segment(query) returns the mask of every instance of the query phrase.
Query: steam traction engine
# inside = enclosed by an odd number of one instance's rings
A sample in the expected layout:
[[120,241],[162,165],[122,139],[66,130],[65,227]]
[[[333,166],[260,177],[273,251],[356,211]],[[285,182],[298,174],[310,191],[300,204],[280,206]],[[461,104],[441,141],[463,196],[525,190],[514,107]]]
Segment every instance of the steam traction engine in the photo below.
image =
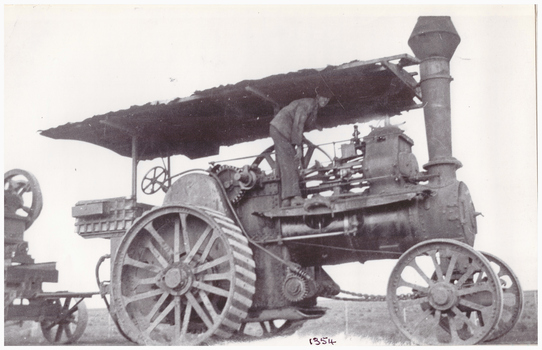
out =
[[[41,132],[48,137],[91,141],[134,159],[133,196],[125,198],[79,202],[73,209],[78,233],[84,237],[103,237],[111,240],[111,284],[106,286],[111,299],[111,314],[126,338],[141,344],[200,344],[214,337],[277,335],[294,332],[305,320],[324,316],[325,310],[317,306],[317,297],[338,295],[341,290],[321,266],[381,259],[399,259],[390,276],[386,298],[393,321],[405,336],[419,344],[473,344],[501,336],[514,326],[522,309],[522,293],[518,280],[507,265],[494,256],[475,251],[476,214],[467,186],[455,178],[461,163],[452,157],[449,62],[460,40],[449,17],[420,17],[408,43],[417,57],[402,55],[317,70],[307,70],[197,92],[189,98],[131,108]],[[374,128],[362,139],[356,127],[352,139],[342,144],[340,154],[325,161],[315,159],[322,148],[305,139],[304,156],[300,170],[302,192],[306,200],[304,206],[280,207],[280,186],[272,146],[242,167],[214,163],[209,170],[193,170],[172,176],[170,166],[152,168],[140,184],[144,193],[166,192],[162,206],[153,208],[137,203],[135,177],[138,160],[168,156],[181,153],[193,158],[216,154],[220,146],[266,137],[270,119],[278,110],[292,100],[313,94],[315,88],[329,88],[336,96],[318,115],[323,128],[386,116],[386,125]],[[423,105],[430,161],[420,170],[411,149],[413,141],[387,117]],[[419,82],[404,68],[419,65]]]

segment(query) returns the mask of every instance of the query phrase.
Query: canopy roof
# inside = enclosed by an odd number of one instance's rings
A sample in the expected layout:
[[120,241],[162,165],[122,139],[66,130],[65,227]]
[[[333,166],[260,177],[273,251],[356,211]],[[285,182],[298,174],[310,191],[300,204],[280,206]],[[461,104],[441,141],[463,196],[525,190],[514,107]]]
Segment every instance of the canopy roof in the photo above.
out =
[[269,122],[280,109],[296,99],[315,96],[315,91],[332,93],[333,97],[328,105],[319,111],[318,123],[325,128],[357,122],[367,121],[383,115],[397,115],[403,111],[418,107],[415,98],[421,99],[416,80],[402,68],[420,63],[416,58],[405,54],[368,61],[356,61],[337,66],[329,66],[323,69],[307,69],[291,73],[275,75],[256,80],[245,80],[233,85],[222,86],[195,92],[192,96],[164,102],[156,102],[91,117],[80,122],[70,123],[42,131],[42,135],[56,139],[67,139],[85,141],[107,148],[123,156],[132,157],[132,137],[136,135],[138,143],[138,159],[145,160],[181,154],[193,159],[218,154],[219,147],[268,137]]

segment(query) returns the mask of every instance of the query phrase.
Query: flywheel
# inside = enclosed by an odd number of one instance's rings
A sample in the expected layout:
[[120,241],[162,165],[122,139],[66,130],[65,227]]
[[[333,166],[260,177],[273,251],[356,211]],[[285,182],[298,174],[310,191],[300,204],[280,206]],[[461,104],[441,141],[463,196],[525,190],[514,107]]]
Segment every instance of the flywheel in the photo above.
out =
[[148,212],[138,219],[124,237],[118,248],[113,264],[111,289],[112,309],[123,332],[136,342],[143,345],[194,345],[203,343],[214,337],[228,338],[239,329],[251,305],[256,277],[252,251],[238,226],[230,219],[219,212],[202,207],[180,206],[166,206]]

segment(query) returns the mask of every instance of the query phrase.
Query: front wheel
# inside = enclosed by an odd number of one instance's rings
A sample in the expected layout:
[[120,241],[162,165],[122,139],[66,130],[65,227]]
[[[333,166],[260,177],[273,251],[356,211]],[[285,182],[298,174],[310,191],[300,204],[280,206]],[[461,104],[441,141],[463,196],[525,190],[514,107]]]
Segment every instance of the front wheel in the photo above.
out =
[[468,245],[454,240],[436,239],[415,245],[401,256],[392,272],[388,285],[387,298],[388,307],[392,320],[403,334],[413,342],[420,345],[472,345],[483,341],[497,325],[503,309],[502,287],[498,278],[487,259]]

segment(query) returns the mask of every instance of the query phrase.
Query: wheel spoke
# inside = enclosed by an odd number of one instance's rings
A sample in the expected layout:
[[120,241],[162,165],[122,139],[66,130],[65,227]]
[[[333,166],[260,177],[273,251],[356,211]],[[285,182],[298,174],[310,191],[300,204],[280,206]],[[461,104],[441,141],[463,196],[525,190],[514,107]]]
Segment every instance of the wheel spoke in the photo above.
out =
[[454,270],[458,257],[457,258],[457,253],[454,253],[451,258],[450,260],[444,281],[449,284],[451,280],[453,275]]
[[144,332],[143,331],[144,335],[148,336],[156,327],[169,313],[173,308],[175,306],[175,302],[171,301],[168,305],[154,320]]
[[212,328],[213,324],[205,312],[201,307],[191,292],[186,293],[186,295],[188,301],[201,319],[204,322],[208,329]]
[[211,237],[207,243],[205,248],[201,255],[200,260],[202,262],[204,262],[206,260],[209,253],[216,240],[218,237],[218,236],[213,229],[213,233]]
[[225,280],[230,280],[231,276],[231,273],[227,272],[223,273],[217,273],[205,274],[203,277],[202,281],[206,281]]
[[[183,233],[183,239],[186,240],[186,238],[184,238],[184,232],[186,231],[183,224],[181,228],[181,223],[177,218],[174,222],[174,254],[173,252],[174,262],[177,263],[180,259],[180,253],[181,255],[180,246],[180,232],[182,229]],[[182,219],[182,214],[180,214],[181,216],[181,221]]]
[[147,285],[152,284],[150,285],[156,284],[157,280],[156,276],[153,276],[153,277],[137,279],[136,282],[136,288],[143,285]]
[[[454,306],[452,309],[455,315],[454,320],[457,318],[464,322],[471,330],[473,330],[476,328],[476,325],[472,323],[473,322],[456,307]],[[454,323],[451,319],[450,323]]]
[[205,230],[201,235],[198,240],[192,248],[189,254],[185,257],[184,262],[185,263],[189,263],[196,254],[207,237],[212,230],[212,226],[208,226]]
[[154,265],[139,261],[131,258],[132,257],[127,256],[124,260],[124,264],[132,266],[146,270],[151,272],[158,273],[161,271],[160,268]]
[[180,216],[181,224],[182,235],[183,237],[184,250],[186,254],[189,254],[190,250],[190,244],[187,227],[187,214],[183,213],[180,213],[179,216]]
[[482,305],[469,300],[464,299],[460,299],[459,302],[459,304],[467,307],[473,310],[483,311],[487,306]]
[[162,256],[162,255],[156,248],[151,241],[147,241],[146,245],[145,246],[153,255],[156,259],[163,267],[167,267],[169,264],[169,263],[166,258]]
[[425,319],[431,314],[432,310],[430,307],[423,312],[421,316],[418,317],[415,321],[411,322],[408,323],[411,323],[413,325],[412,327],[414,330],[418,328]]
[[438,343],[437,332],[437,327],[441,326],[440,325],[441,314],[442,314],[441,310],[435,310],[435,313],[433,317],[433,322],[429,325],[431,328],[431,330],[430,339],[434,340],[433,341],[433,343]]
[[165,292],[163,292],[163,293],[159,299],[154,305],[147,315],[146,320],[149,324],[150,323],[155,315],[158,311],[169,295],[169,293]]
[[428,287],[424,287],[410,282],[405,281],[402,277],[398,286],[399,287],[407,287],[412,289],[413,290],[420,291],[426,293],[429,291]]
[[194,281],[193,284],[194,287],[207,292],[215,294],[221,296],[228,297],[229,295],[229,291],[210,285],[198,281]]
[[453,319],[449,319],[449,323],[448,321],[450,331],[451,339],[451,344],[453,344],[455,345],[459,343],[460,337],[459,339],[457,328],[455,322],[455,318]]
[[206,308],[212,319],[216,320],[218,317],[218,315],[213,306],[206,293],[202,290],[200,290],[199,293],[200,298]]
[[[144,179],[145,182],[148,182],[148,184],[143,186],[142,190],[145,192],[148,188],[154,184],[150,179]],[[154,186],[152,189],[154,190]]]
[[272,159],[271,154],[272,153],[268,153],[264,155],[264,157],[267,162],[272,169],[276,168],[275,167],[275,161]]
[[491,294],[491,287],[486,284],[480,283],[473,286],[465,288],[463,288],[458,291],[458,295],[461,296],[472,294],[480,292],[490,292]]
[[230,257],[231,256],[225,255],[224,256],[198,266],[194,269],[194,273],[196,274],[209,269],[216,266],[229,261]]
[[60,341],[62,337],[63,327],[62,323],[59,323],[58,326],[55,336],[55,342],[59,342]]
[[478,267],[470,264],[467,270],[456,283],[457,288],[461,288],[465,281],[475,273],[478,268]]
[[425,281],[429,286],[430,286],[435,283],[424,273],[414,259],[413,259],[409,265],[409,266],[413,267],[418,273]]
[[191,314],[192,309],[192,305],[189,301],[186,305],[183,320],[180,336],[180,338],[182,341],[185,337],[187,332]]
[[152,221],[151,221],[143,228],[148,232],[149,232],[163,250],[169,255],[173,255],[173,251],[171,248],[164,240],[152,225]]
[[180,337],[181,325],[181,311],[180,296],[175,296],[174,303],[175,301],[174,320],[174,330],[175,340],[179,341],[181,336]]
[[160,289],[154,289],[156,290],[152,290],[142,293],[127,297],[124,297],[126,304],[129,304],[135,301],[136,301],[156,296],[164,292]]
[[430,252],[429,251],[430,256],[431,256],[437,277],[438,282],[439,281],[443,281],[444,279],[444,278],[441,266],[438,262],[436,256],[436,251],[434,250]]

